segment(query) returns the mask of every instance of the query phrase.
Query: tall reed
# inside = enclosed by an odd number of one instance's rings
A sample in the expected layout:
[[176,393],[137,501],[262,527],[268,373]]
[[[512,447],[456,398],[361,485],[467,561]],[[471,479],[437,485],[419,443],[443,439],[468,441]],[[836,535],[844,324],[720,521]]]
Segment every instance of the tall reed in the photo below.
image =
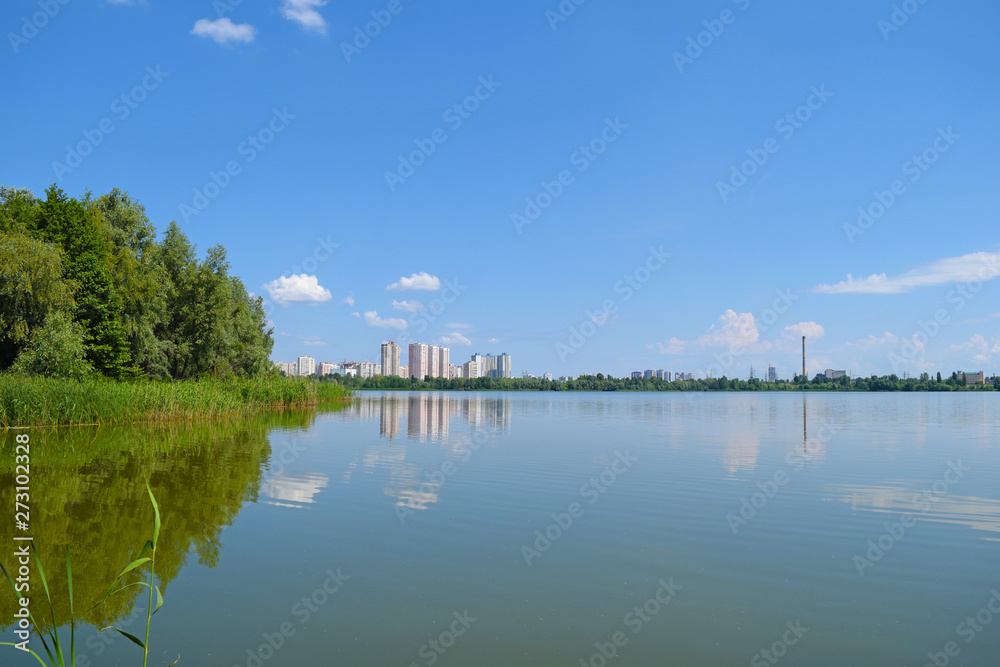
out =
[[70,380],[0,375],[0,427],[82,424],[134,423],[164,420],[180,420],[229,415],[243,415],[270,408],[314,405],[323,401],[348,399],[352,393],[343,386],[297,378],[270,376],[257,378],[207,379],[177,382],[137,381],[117,381],[104,379]]
[[[163,606],[163,597],[159,587],[154,584],[156,548],[161,526],[159,508],[148,482],[146,487],[154,512],[152,538],[146,541],[138,558],[129,564],[115,577],[103,598],[92,607],[91,611],[106,602],[111,596],[135,586],[146,586],[148,591],[145,637],[141,639],[113,625],[101,630],[114,629],[143,649],[143,667],[148,667],[149,639],[152,616]],[[66,549],[67,582],[70,618],[70,642],[68,660],[60,636],[48,584],[40,558],[32,541],[30,547],[45,594],[52,625],[43,631],[29,608],[29,619],[33,630],[37,632],[44,651],[49,660],[48,664],[37,652],[29,648],[25,649],[44,667],[75,667],[76,662],[75,639],[76,622],[73,601],[73,579],[69,548]],[[140,581],[127,584],[122,583],[127,574],[148,565],[148,582]],[[0,569],[8,581],[16,597],[21,595],[7,569],[0,563]],[[18,647],[14,642],[1,642],[0,646]],[[179,657],[167,667],[177,664]],[[154,592],[156,601],[154,607]]]

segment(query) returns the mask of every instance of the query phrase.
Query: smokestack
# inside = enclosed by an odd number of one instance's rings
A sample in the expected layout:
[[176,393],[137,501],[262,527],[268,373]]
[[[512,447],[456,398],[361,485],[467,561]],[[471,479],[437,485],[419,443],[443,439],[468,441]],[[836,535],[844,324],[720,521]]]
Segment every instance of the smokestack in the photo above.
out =
[[805,379],[808,379],[807,375],[806,366],[806,336],[802,336],[802,374]]

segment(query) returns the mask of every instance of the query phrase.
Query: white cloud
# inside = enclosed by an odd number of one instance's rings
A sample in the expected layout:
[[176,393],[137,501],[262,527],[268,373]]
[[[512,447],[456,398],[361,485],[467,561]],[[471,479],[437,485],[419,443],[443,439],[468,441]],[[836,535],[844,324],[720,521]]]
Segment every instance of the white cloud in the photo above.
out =
[[413,273],[409,278],[403,277],[397,282],[386,287],[387,291],[397,290],[404,291],[413,291],[417,290],[434,291],[441,289],[440,279],[425,272]]
[[351,315],[351,317],[358,318],[362,317],[361,316],[359,312],[353,312]]
[[784,332],[797,338],[804,336],[811,341],[821,338],[825,335],[825,328],[815,322],[803,322],[785,327]]
[[495,337],[490,339],[487,342],[490,344],[497,344],[500,342],[498,338]]
[[654,344],[647,345],[647,349],[654,349],[660,353],[674,355],[683,353],[685,350],[685,342],[675,337],[671,337],[665,345],[663,342],[658,342]]
[[948,349],[952,352],[956,352],[961,353],[966,359],[970,359],[981,364],[988,364],[993,363],[996,358],[1000,357],[1000,338],[990,341],[980,334],[976,334],[960,345],[951,345]]
[[963,323],[968,324],[980,324],[990,322],[996,319],[1000,319],[1000,312],[996,312],[987,315],[983,317],[964,320]]
[[400,301],[392,300],[392,308],[403,312],[414,313],[424,309],[424,304],[416,300],[405,301]]
[[202,37],[208,37],[220,44],[225,44],[232,41],[239,42],[251,42],[255,38],[256,29],[248,24],[235,24],[228,18],[220,18],[213,21],[208,19],[200,19],[195,23],[191,33]]
[[456,345],[471,346],[472,342],[459,332],[453,332],[444,336],[439,339],[439,344],[448,345]]
[[292,304],[319,304],[331,300],[332,294],[326,289],[319,285],[317,277],[301,274],[288,277],[283,276],[263,286],[275,303],[284,306]]
[[936,286],[962,282],[988,281],[1000,275],[1000,253],[977,252],[953,258],[948,258],[936,261],[898,276],[888,277],[886,273],[874,274],[866,278],[848,275],[846,280],[832,285],[823,284],[814,288],[812,292],[827,294],[893,294],[909,292],[917,288]]
[[317,9],[327,4],[327,0],[284,0],[281,10],[282,15],[287,19],[295,22],[305,29],[325,35],[327,31],[327,23]]
[[880,337],[873,335],[857,340],[847,344],[849,347],[853,347],[866,351],[878,347],[886,346],[895,347],[900,343],[900,338],[890,332],[886,332]]
[[376,311],[367,311],[364,315],[365,322],[367,326],[375,328],[384,328],[400,330],[404,330],[408,328],[408,324],[406,320],[395,318],[388,318],[384,319],[379,317]]
[[328,343],[318,340],[311,341],[307,340],[308,341],[303,341],[303,344],[307,346],[326,346],[327,344]]
[[446,328],[453,329],[472,329],[474,325],[463,323],[450,323],[445,325]]
[[341,304],[349,306],[354,306],[355,302],[354,298],[350,295],[349,295],[343,299],[341,303]]
[[712,325],[706,333],[692,341],[685,341],[672,336],[668,341],[648,344],[647,349],[654,350],[662,354],[677,355],[692,352],[691,348],[702,349],[711,349],[724,348],[731,351],[740,350],[740,354],[759,354],[771,351],[795,351],[802,334],[811,340],[817,340],[825,335],[824,327],[815,322],[803,322],[785,327],[780,338],[771,340],[762,340],[753,313],[737,313],[730,308],[721,315],[717,324]]
[[707,332],[698,339],[697,343],[703,347],[707,347],[723,345],[728,347],[739,345],[746,347],[759,340],[759,333],[752,313],[746,313],[738,314],[729,308],[720,316],[718,325],[712,325]]

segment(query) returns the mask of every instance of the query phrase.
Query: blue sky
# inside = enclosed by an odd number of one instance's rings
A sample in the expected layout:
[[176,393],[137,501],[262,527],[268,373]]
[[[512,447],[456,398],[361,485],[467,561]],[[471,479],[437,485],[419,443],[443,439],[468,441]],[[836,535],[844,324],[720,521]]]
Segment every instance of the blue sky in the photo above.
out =
[[158,230],[176,219],[201,251],[220,242],[249,288],[266,297],[276,329],[274,359],[373,360],[383,339],[449,343],[453,362],[477,352],[511,353],[515,373],[613,373],[649,368],[741,377],[772,362],[784,378],[799,368],[800,335],[809,335],[809,374],[831,367],[860,374],[999,369],[1000,335],[997,157],[1000,144],[996,2],[784,2],[518,2],[257,0],[180,1],[18,0],[1,8],[5,131],[0,136],[0,183],[41,192],[55,181],[72,196],[120,187],[141,201]]

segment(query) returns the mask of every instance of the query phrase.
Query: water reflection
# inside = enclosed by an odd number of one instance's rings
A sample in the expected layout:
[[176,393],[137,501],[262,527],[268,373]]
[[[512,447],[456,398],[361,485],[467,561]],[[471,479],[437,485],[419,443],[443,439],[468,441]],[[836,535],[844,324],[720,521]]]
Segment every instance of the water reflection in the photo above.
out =
[[261,484],[261,494],[271,499],[265,502],[274,505],[288,507],[297,507],[314,502],[315,497],[320,491],[328,486],[329,479],[326,475],[313,473],[295,474],[283,471],[276,474],[266,477]]
[[[271,451],[267,433],[275,428],[303,430],[315,421],[315,411],[267,415],[250,419],[161,426],[85,427],[32,430],[31,531],[47,577],[57,620],[66,621],[70,618],[65,573],[65,548],[70,548],[74,577],[75,620],[105,627],[130,613],[141,590],[136,586],[110,598],[106,604],[86,613],[103,595],[122,567],[135,557],[151,534],[152,510],[144,486],[148,479],[161,509],[162,525],[156,563],[160,588],[164,594],[194,553],[202,565],[214,568],[220,559],[222,527],[231,525],[247,501],[255,502],[261,492],[260,472]],[[0,433],[0,448],[7,454],[0,458],[0,506],[14,507],[14,432]],[[303,502],[309,494],[308,489],[289,480],[276,480],[266,493],[291,501]],[[0,628],[13,619],[14,601],[12,595],[0,595]],[[12,522],[0,522],[0,542],[11,544]],[[40,580],[31,580],[32,590],[41,590]],[[46,614],[37,617],[44,625]]]
[[[448,441],[452,421],[457,417],[472,428],[489,428],[505,435],[510,430],[512,401],[508,396],[469,395],[450,392],[428,392],[396,393],[388,392],[383,394],[363,393],[343,413],[343,419],[364,422],[379,420],[380,437],[390,440],[396,439],[404,428],[408,438],[423,441]],[[400,424],[405,416],[405,427]]]
[[[938,495],[924,487],[910,486],[883,486],[831,485],[828,489],[835,495],[828,499],[850,504],[852,510],[862,510],[890,514],[898,516],[907,513],[914,515],[917,519],[963,526],[990,533],[1000,533],[1000,501],[986,498],[954,495]],[[1000,542],[1000,536],[992,535],[984,539]]]

